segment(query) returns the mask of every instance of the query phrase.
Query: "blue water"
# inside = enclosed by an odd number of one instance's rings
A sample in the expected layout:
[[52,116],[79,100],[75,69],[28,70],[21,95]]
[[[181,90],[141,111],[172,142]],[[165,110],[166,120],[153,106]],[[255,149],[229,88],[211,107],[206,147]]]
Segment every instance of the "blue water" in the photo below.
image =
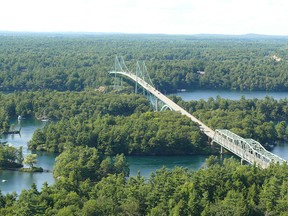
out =
[[[21,135],[17,134],[7,135],[3,135],[1,141],[6,141],[10,144],[18,148],[21,146],[23,147],[23,156],[29,153],[36,153],[38,156],[38,160],[36,166],[39,166],[46,170],[50,170],[50,172],[36,173],[30,173],[14,171],[4,170],[0,170],[0,188],[3,194],[10,193],[14,191],[19,194],[23,189],[29,189],[32,183],[35,183],[38,189],[42,188],[44,182],[48,182],[46,183],[51,184],[55,183],[52,173],[53,168],[55,161],[56,154],[43,152],[32,152],[27,148],[27,144],[29,140],[31,140],[34,131],[38,128],[42,128],[47,123],[39,121],[35,119],[27,119],[19,121],[16,120],[11,124],[17,129],[21,127]],[[2,183],[2,180],[7,180],[7,182]]]
[[176,166],[188,168],[189,170],[193,170],[195,171],[202,167],[205,161],[208,156],[205,156],[195,155],[193,156],[133,156],[127,157],[127,160],[129,164],[130,172],[130,176],[137,176],[138,172],[140,172],[140,174],[146,178],[149,178],[151,172],[155,172],[156,170],[161,168],[164,166],[169,169],[173,169]]
[[175,95],[180,96],[184,101],[197,100],[198,100],[202,99],[207,100],[211,97],[215,99],[218,95],[222,98],[234,100],[239,100],[243,96],[247,99],[252,99],[254,98],[263,99],[267,96],[275,98],[277,100],[288,98],[288,92],[275,92],[255,91],[235,91],[215,90],[193,90],[195,91],[179,92],[176,93],[172,95]]

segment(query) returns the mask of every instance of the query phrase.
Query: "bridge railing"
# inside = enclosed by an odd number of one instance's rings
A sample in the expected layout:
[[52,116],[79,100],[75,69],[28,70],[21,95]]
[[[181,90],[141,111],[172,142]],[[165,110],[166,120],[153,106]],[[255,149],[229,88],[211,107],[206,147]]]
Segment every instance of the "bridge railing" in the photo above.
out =
[[216,142],[217,143],[226,149],[235,154],[246,161],[252,164],[255,163],[259,166],[263,168],[264,168],[268,167],[270,163],[279,163],[281,164],[286,161],[278,156],[273,154],[265,149],[260,143],[252,139],[245,139],[232,132],[228,130],[223,130],[217,129],[213,138],[212,142]]

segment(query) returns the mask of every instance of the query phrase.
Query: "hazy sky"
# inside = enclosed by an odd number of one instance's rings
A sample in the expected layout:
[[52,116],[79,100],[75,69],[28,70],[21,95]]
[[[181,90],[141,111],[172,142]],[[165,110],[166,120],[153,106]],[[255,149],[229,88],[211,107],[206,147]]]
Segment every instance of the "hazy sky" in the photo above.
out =
[[212,34],[243,34],[252,33],[274,35],[288,35],[288,0],[0,0],[0,31],[34,31],[41,32],[62,31],[107,32],[138,33],[192,34],[209,33]]

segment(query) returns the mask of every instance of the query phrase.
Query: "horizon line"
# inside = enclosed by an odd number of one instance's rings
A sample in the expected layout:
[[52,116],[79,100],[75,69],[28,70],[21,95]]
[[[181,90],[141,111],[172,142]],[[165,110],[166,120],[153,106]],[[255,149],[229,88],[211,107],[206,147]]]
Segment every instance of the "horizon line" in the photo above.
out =
[[288,37],[288,35],[267,34],[249,33],[238,34],[222,33],[193,33],[189,34],[179,33],[145,33],[141,33],[133,32],[135,33],[129,32],[106,32],[86,31],[36,31],[8,30],[0,30],[0,33],[13,33],[42,34],[111,34],[134,35],[155,35],[176,36],[224,36],[239,37],[244,36],[257,37]]

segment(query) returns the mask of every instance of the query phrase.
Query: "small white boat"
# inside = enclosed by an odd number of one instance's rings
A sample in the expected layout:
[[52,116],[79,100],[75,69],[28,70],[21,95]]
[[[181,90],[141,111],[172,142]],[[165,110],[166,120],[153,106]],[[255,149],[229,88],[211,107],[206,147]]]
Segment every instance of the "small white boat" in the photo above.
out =
[[45,109],[44,111],[43,116],[38,118],[38,120],[42,120],[41,121],[45,122],[49,121],[49,119],[46,115]]
[[3,183],[7,182],[7,180],[3,179],[2,182]]
[[18,120],[22,120],[22,116],[20,114],[18,117]]

